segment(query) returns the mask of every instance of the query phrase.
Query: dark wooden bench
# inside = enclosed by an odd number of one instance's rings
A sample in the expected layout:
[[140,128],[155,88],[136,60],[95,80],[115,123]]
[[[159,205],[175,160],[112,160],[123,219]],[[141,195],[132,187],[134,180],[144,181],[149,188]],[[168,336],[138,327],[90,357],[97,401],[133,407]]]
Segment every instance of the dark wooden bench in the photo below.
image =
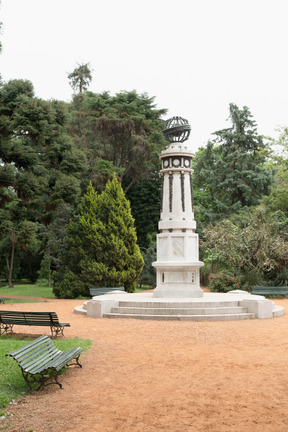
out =
[[269,296],[283,296],[285,297],[288,293],[288,286],[277,286],[273,287],[263,286],[254,286],[252,292],[252,294],[258,295]]
[[124,287],[101,287],[97,288],[93,287],[88,290],[90,290],[90,294],[92,297],[95,296],[106,294],[112,291],[121,291],[125,292],[125,291]]
[[3,303],[4,304],[7,299],[7,297],[0,297],[0,303]]
[[[10,353],[6,354],[6,356],[12,356],[17,362],[21,369],[24,378],[30,389],[32,390],[31,384],[36,383],[40,385],[35,389],[38,390],[43,386],[51,384],[58,384],[61,389],[62,385],[57,379],[60,372],[65,366],[70,366],[71,364],[75,364],[82,368],[82,366],[78,361],[83,348],[77,347],[65,352],[58,350],[48,336],[41,336],[29,344]],[[50,378],[54,378],[55,382],[45,384]],[[75,359],[76,363],[72,363],[70,362]]]
[[54,312],[34,312],[12,311],[6,311],[0,310],[0,336],[5,333],[13,333],[13,325],[43,326],[47,326],[51,328],[52,337],[57,336],[61,333],[63,336],[63,331],[65,327],[70,327],[70,323],[60,323],[57,314]]

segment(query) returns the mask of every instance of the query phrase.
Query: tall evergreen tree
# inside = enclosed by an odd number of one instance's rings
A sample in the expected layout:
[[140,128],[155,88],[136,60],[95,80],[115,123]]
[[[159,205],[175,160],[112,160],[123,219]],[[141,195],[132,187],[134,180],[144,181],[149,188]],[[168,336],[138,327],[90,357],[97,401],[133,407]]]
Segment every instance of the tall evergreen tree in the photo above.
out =
[[145,179],[134,185],[131,188],[126,195],[130,202],[131,206],[132,214],[135,220],[135,224],[137,232],[138,244],[143,248],[147,249],[151,243],[151,235],[153,236],[155,242],[155,235],[158,231],[158,224],[160,216],[161,206],[161,195],[162,181],[159,172],[155,172],[149,179]]
[[[0,239],[6,239],[4,243],[0,243],[3,247],[0,253],[6,255],[6,259],[12,264],[14,260],[10,258],[10,248],[4,247],[7,242],[7,233],[6,226],[8,220],[10,233],[17,233],[22,231],[21,227],[30,222],[40,222],[47,228],[53,219],[56,210],[63,202],[72,205],[77,202],[81,189],[81,173],[85,172],[86,160],[82,150],[74,148],[73,142],[67,134],[65,129],[67,118],[66,105],[58,101],[45,101],[35,98],[32,84],[28,81],[20,80],[13,80],[0,86],[0,208],[5,217],[0,217]],[[16,236],[11,235],[11,250],[14,250]]]
[[194,178],[196,185],[199,189],[204,188],[206,192],[205,201],[201,203],[203,212],[206,213],[206,219],[217,218],[230,214],[246,206],[256,205],[263,196],[268,194],[272,179],[272,172],[264,167],[264,151],[265,145],[262,138],[258,133],[256,124],[251,115],[249,110],[246,106],[241,110],[234,104],[230,104],[230,118],[232,125],[230,128],[221,130],[214,133],[217,138],[213,141],[208,143],[206,149],[196,161]]
[[90,92],[74,96],[73,101],[69,108],[71,114],[69,132],[77,146],[84,149],[88,155],[89,167],[89,179],[98,191],[102,191],[107,179],[115,173],[121,182],[126,193],[133,185],[141,180],[149,177],[158,163],[158,155],[167,144],[162,133],[163,125],[162,115],[166,113],[165,109],[156,109],[153,99],[146,94],[138,95],[136,91],[126,92],[124,91],[113,96],[106,92],[102,94],[97,94]]
[[134,292],[136,285],[136,281],[140,275],[143,265],[143,259],[137,244],[136,231],[130,209],[130,205],[116,177],[108,182],[104,191],[99,196],[90,183],[87,192],[78,207],[79,215],[69,225],[67,238],[65,263],[59,273],[55,275],[54,293],[59,297],[66,298],[76,297],[80,295],[89,296],[89,286],[124,286],[127,292]]
[[80,94],[87,90],[92,80],[92,71],[89,63],[85,63],[87,64],[78,64],[76,68],[69,74],[68,75],[68,79],[70,80],[70,84],[72,88],[76,91],[77,91],[77,89]]

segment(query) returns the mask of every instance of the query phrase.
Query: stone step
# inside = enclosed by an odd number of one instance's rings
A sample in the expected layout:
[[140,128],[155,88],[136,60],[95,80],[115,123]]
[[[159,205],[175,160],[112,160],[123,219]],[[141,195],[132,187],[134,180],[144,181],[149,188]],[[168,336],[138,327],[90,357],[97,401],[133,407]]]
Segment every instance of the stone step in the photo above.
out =
[[187,301],[180,301],[182,300],[168,302],[166,301],[153,301],[155,300],[149,301],[124,301],[120,300],[119,303],[119,307],[132,307],[155,308],[204,308],[227,307],[238,307],[240,302],[236,300],[230,301],[203,301],[199,300],[191,302]]
[[103,314],[103,318],[115,319],[119,318],[126,319],[128,318],[144,320],[151,320],[184,321],[226,321],[235,320],[252,319],[256,316],[252,313],[223,314],[203,315],[156,315],[134,314],[127,314],[111,313]]
[[74,312],[81,315],[87,315],[87,311],[86,308],[85,308],[82,306],[77,306],[74,308]]
[[134,314],[141,315],[139,314],[148,315],[212,315],[246,313],[248,308],[242,307],[238,307],[228,307],[190,308],[183,307],[175,308],[168,308],[136,307],[114,307],[111,309],[111,313],[123,314],[124,315],[128,314],[129,315]]

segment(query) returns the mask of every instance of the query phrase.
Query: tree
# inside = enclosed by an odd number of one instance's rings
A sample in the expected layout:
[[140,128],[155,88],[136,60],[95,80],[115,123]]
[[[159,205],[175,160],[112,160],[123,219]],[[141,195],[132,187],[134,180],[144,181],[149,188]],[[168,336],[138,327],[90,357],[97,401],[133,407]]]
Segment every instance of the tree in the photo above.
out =
[[[1,141],[0,152],[0,207],[5,214],[6,221],[10,221],[9,233],[16,233],[21,232],[21,225],[28,223],[41,223],[47,228],[53,219],[57,209],[63,202],[72,205],[77,201],[81,191],[81,182],[82,174],[85,170],[85,156],[82,150],[74,148],[73,142],[67,134],[65,129],[67,118],[66,105],[58,101],[44,101],[34,97],[33,85],[28,81],[20,80],[13,80],[0,86],[0,137]],[[15,261],[9,258],[10,247],[3,246],[7,243],[7,234],[3,226],[0,235],[0,239],[6,239],[2,246],[0,253],[4,254],[12,265]],[[16,237],[11,235],[10,239],[12,250]],[[11,274],[13,269],[9,269]]]
[[94,187],[99,191],[103,190],[107,178],[115,173],[122,184],[125,193],[136,183],[150,176],[154,171],[159,162],[158,156],[167,144],[162,133],[163,125],[162,115],[167,111],[155,109],[154,98],[150,98],[147,94],[138,95],[136,91],[130,92],[122,92],[110,97],[110,93],[95,94],[89,91],[82,95],[76,95],[70,105],[70,122],[69,133],[72,137],[76,146],[84,149],[88,156],[89,168],[88,181],[92,181]]
[[279,135],[276,139],[269,139],[270,149],[271,147],[270,159],[270,163],[271,169],[275,172],[273,186],[269,195],[263,198],[263,203],[268,207],[270,211],[275,211],[280,210],[284,212],[287,217],[288,215],[288,146],[288,128],[286,127],[278,129]]
[[68,74],[68,79],[70,80],[70,84],[73,89],[82,95],[83,91],[87,90],[92,80],[92,71],[89,63],[85,63],[87,64],[77,64],[77,66],[72,72]]
[[118,181],[115,176],[112,181],[108,182],[104,191],[99,196],[91,184],[87,187],[87,192],[78,207],[78,215],[70,224],[68,229],[66,247],[66,254],[64,265],[55,276],[54,292],[57,297],[66,298],[76,297],[80,295],[89,296],[89,286],[124,286],[127,292],[135,291],[136,282],[142,270],[143,260],[137,243],[136,232],[134,226],[134,221],[131,215],[130,206]]
[[136,225],[138,243],[141,247],[146,249],[149,248],[151,242],[150,237],[158,232],[158,223],[160,218],[161,204],[161,196],[162,180],[159,171],[156,172],[147,179],[142,180],[138,183],[132,186],[126,194],[126,196],[129,200],[131,205],[132,214],[135,220],[135,227]]
[[[18,247],[21,251],[25,251],[36,241],[37,224],[24,219],[13,220],[13,208],[11,212],[6,209],[0,209],[0,227],[1,231],[0,242],[0,252],[6,262],[8,285],[11,289],[13,286],[12,277],[14,266],[15,253]],[[13,207],[13,203],[9,205]]]
[[[268,213],[260,207],[253,210],[243,211],[235,215],[230,219],[225,219],[215,225],[210,224],[204,229],[205,240],[201,242],[201,249],[203,250],[205,258],[205,263],[213,263],[218,265],[218,270],[225,269],[240,274],[243,283],[247,282],[245,276],[257,275],[266,284],[272,284],[280,285],[287,284],[288,244],[288,237],[287,232],[288,220],[282,212]],[[242,285],[242,288],[251,288],[248,283],[248,286]]]
[[246,206],[256,205],[264,195],[267,195],[272,181],[272,172],[264,167],[265,157],[265,145],[261,136],[258,134],[256,124],[251,115],[249,110],[246,106],[241,110],[234,104],[230,104],[230,118],[232,125],[230,128],[221,130],[214,133],[216,139],[208,143],[206,148],[197,160],[195,166],[195,173],[194,177],[196,185],[199,189],[204,188],[207,194],[205,200],[202,204],[203,213],[206,212],[205,221],[219,219],[225,215],[230,214]]

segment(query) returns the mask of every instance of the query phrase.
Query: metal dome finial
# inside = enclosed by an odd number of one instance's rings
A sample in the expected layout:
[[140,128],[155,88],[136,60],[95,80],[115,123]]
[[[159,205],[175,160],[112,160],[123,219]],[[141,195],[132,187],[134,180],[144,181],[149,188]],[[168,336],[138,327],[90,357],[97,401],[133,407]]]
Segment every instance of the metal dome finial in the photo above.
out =
[[167,141],[171,143],[176,142],[181,142],[181,143],[188,139],[190,134],[191,128],[187,120],[177,116],[173,117],[166,121],[163,129],[163,133]]

